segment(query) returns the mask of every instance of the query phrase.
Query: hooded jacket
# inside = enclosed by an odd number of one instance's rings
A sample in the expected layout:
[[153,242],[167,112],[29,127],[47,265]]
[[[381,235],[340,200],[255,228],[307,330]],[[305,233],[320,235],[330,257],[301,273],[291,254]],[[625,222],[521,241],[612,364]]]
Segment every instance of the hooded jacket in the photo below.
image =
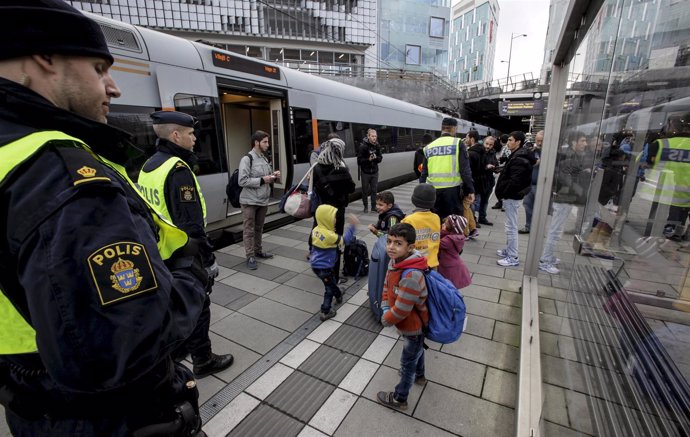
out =
[[414,251],[409,257],[397,264],[392,259],[385,279],[382,297],[382,306],[383,314],[381,321],[384,326],[394,325],[401,335],[409,336],[422,334],[424,326],[428,325],[429,319],[428,311],[425,303],[427,298],[427,289],[423,271],[428,268],[427,260],[418,251]]
[[355,239],[356,226],[350,225],[346,230],[343,238],[335,232],[335,227],[337,208],[330,205],[320,205],[317,209],[315,215],[317,225],[312,231],[312,246],[310,259],[312,268],[317,269],[329,269],[335,266],[338,248],[342,248],[344,244],[349,244]]
[[446,229],[441,229],[441,238],[439,254],[439,261],[438,272],[444,277],[449,280],[459,289],[467,287],[472,283],[471,274],[467,267],[461,258],[460,254],[464,248],[465,236],[462,234],[449,233]]
[[387,233],[393,225],[397,224],[405,217],[405,213],[401,210],[397,204],[393,204],[393,206],[387,211],[379,215],[378,220],[375,226],[381,233]]
[[521,200],[531,189],[532,167],[537,162],[532,152],[524,147],[520,147],[516,151],[512,152],[508,158],[504,168],[496,184],[496,198],[503,199]]

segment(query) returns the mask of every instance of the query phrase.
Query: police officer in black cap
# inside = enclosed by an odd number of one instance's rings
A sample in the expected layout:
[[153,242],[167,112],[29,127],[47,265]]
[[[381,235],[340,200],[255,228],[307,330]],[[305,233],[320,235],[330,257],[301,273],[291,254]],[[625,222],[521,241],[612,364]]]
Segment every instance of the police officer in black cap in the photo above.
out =
[[0,41],[0,204],[4,214],[0,224],[0,397],[11,432],[18,436],[77,436],[202,435],[196,384],[191,371],[171,360],[171,353],[192,333],[206,297],[202,284],[208,280],[186,234],[154,214],[127,177],[123,165],[132,153],[128,134],[105,124],[111,100],[121,94],[109,72],[113,59],[98,24],[61,0],[7,0],[0,3]]
[[205,231],[206,219],[206,206],[199,184],[192,170],[197,162],[193,151],[196,140],[194,129],[197,123],[195,118],[185,113],[173,111],[159,111],[151,114],[154,130],[158,138],[156,145],[157,151],[144,165],[139,175],[138,184],[141,192],[157,212],[183,230],[191,237],[199,241],[203,264],[209,274],[209,279],[206,289],[207,296],[203,310],[192,335],[176,355],[180,358],[191,352],[195,377],[201,378],[228,368],[233,362],[233,355],[217,355],[213,353],[209,336],[210,318],[210,300],[208,296],[212,290],[213,280],[218,274],[218,267]]
[[455,137],[458,123],[455,118],[447,117],[442,120],[442,135],[424,148],[424,160],[420,182],[427,182],[433,185],[436,190],[436,200],[434,210],[442,220],[450,214],[463,214],[463,206],[462,197],[465,196],[470,204],[474,201],[474,188],[468,152],[464,142]]

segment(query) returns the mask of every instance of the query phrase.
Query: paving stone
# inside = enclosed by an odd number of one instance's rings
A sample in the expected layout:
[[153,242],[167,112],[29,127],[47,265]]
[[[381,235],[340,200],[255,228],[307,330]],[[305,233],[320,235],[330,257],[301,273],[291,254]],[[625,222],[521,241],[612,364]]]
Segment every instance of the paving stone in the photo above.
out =
[[291,368],[280,363],[277,363],[262,375],[244,391],[259,399],[264,400],[269,395],[286,379],[291,375],[294,370]]
[[211,314],[210,323],[211,325],[222,319],[227,316],[233,313],[233,311],[224,307],[211,302],[210,309],[210,316]]
[[334,435],[336,437],[351,437],[356,436],[367,437],[371,436],[382,437],[419,436],[440,437],[451,437],[452,434],[428,424],[399,413],[374,401],[359,398]]
[[520,344],[520,326],[499,321],[496,321],[495,327],[492,340],[498,342],[507,344],[519,348]]
[[358,395],[360,395],[379,368],[378,364],[364,359],[360,359],[340,383],[338,387],[342,389]]
[[355,327],[343,324],[323,343],[330,346],[357,356],[361,356],[368,348],[377,336],[376,333]]
[[281,329],[292,332],[296,330],[314,314],[307,312],[262,297],[240,309],[239,312],[264,322]]
[[212,344],[212,349],[214,353],[221,355],[231,353],[234,358],[233,364],[228,368],[220,372],[214,374],[215,377],[227,383],[233,380],[259,359],[262,356],[244,347],[219,335],[214,332],[214,326],[209,333]]
[[490,437],[514,436],[515,426],[515,410],[476,397],[429,382],[418,404],[414,417],[420,419],[457,434],[465,436]]
[[296,369],[320,346],[320,343],[315,342],[308,339],[304,339],[282,358],[279,362]]
[[[290,416],[299,420],[304,423],[308,422],[328,398],[335,389],[334,386],[299,371],[295,371],[277,388],[265,399],[265,402]],[[275,434],[262,434],[265,435],[277,435]]]
[[235,313],[220,321],[213,326],[213,331],[241,345],[261,354],[265,354],[291,333],[268,324],[239,313]]
[[573,437],[587,437],[586,435],[567,427],[561,426],[545,420],[543,423],[543,436]]
[[557,315],[557,311],[555,301],[550,299],[544,298],[539,298],[538,301],[538,307],[540,312],[543,312],[548,314]]
[[442,346],[441,351],[447,353],[494,367],[513,372],[517,372],[519,353],[518,349],[512,346],[484,339],[467,334],[463,334],[457,342]]
[[249,275],[259,278],[265,279],[271,281],[285,273],[289,270],[282,268],[273,266],[265,263],[264,260],[257,259],[258,263],[258,267],[256,270],[252,270],[247,267],[245,263],[238,265],[234,267],[238,272],[242,272]]
[[303,428],[303,424],[297,420],[268,405],[262,404],[257,408],[229,433],[227,437],[266,436],[280,435],[282,437],[296,437]]
[[471,297],[492,302],[499,302],[500,290],[498,289],[492,288],[484,286],[480,286],[472,284],[467,287],[463,288],[461,291],[464,297]]
[[284,257],[306,262],[307,258],[306,258],[309,253],[308,250],[295,248],[296,247],[281,246],[273,250],[273,253],[279,255],[284,256]]
[[298,367],[298,370],[309,375],[321,380],[337,386],[355,365],[359,359],[358,357],[326,345],[322,345],[317,349]]
[[582,392],[587,392],[582,366],[582,364],[567,360],[542,354],[542,378],[543,382],[569,389],[576,390]]
[[221,266],[228,268],[233,268],[240,264],[245,263],[246,259],[247,258],[227,254],[222,252],[215,252],[216,262]]
[[248,274],[241,272],[239,272],[221,281],[223,283],[234,287],[260,296],[277,287],[279,284],[275,282],[257,277],[252,274]]
[[358,327],[376,333],[380,332],[383,327],[381,323],[374,317],[373,313],[368,306],[361,306],[345,321],[345,325],[346,324]]
[[297,437],[328,437],[327,435],[309,426],[305,426],[302,430],[298,435]]
[[278,244],[276,245],[291,247],[295,247],[301,244],[302,236],[298,239],[287,238],[275,235],[269,235],[268,237],[264,237],[262,241]]
[[299,274],[294,277],[284,284],[298,289],[299,289],[313,293],[323,296],[324,291],[324,287],[323,283],[320,279],[315,276],[307,275],[303,274]]
[[367,293],[368,291],[366,287],[361,289],[347,301],[350,303],[354,305],[362,305],[366,304],[368,307],[368,297]]
[[282,284],[288,281],[294,277],[298,274],[297,272],[287,271],[287,272],[274,279],[273,281]]
[[310,263],[303,259],[299,260],[279,255],[275,255],[273,259],[262,260],[262,264],[266,264],[288,270],[294,272],[300,273],[311,269]]
[[357,400],[358,397],[343,390],[336,389],[312,418],[309,422],[310,425],[330,435],[334,433],[351,408]]
[[[362,394],[362,396],[377,403],[377,393],[380,391],[392,392],[400,381],[400,377],[397,370],[386,366],[381,366],[371,380]],[[424,388],[414,383],[408,395],[408,409],[404,411],[395,410],[405,415],[412,415]]]
[[468,267],[472,273],[477,273],[485,275],[492,276],[499,278],[504,278],[505,272],[507,269],[499,266],[495,264],[492,266],[481,264],[475,264]]
[[271,231],[271,235],[283,237],[299,241],[308,239],[308,233],[301,232],[297,232],[289,229],[282,228],[280,229],[275,229]]
[[241,290],[221,282],[215,282],[213,286],[213,291],[210,296],[211,301],[219,305],[225,306],[234,301],[242,297],[248,293],[243,290]]
[[279,302],[294,308],[300,309],[309,313],[312,314],[320,310],[320,306],[324,297],[285,285],[280,285],[263,296],[268,299]]
[[474,274],[472,280],[475,285],[485,286],[517,292],[521,286],[523,282],[512,280],[502,278],[498,278],[481,274]]
[[495,320],[477,315],[471,315],[466,315],[467,320],[467,324],[466,328],[464,332],[477,336],[486,338],[491,340],[493,333]]
[[487,369],[486,378],[482,392],[481,397],[492,402],[503,405],[514,409],[517,392],[517,381],[518,379],[516,374],[489,367]]
[[565,391],[563,388],[548,384],[542,384],[543,398],[544,399],[542,412],[544,419],[565,426],[569,426],[568,415],[566,404]]
[[524,276],[524,272],[520,270],[515,270],[506,268],[505,271],[504,277],[507,279],[522,282]]
[[357,311],[361,307],[353,305],[348,302],[344,302],[343,304],[337,307],[337,312],[336,316],[331,319],[342,323],[346,321],[349,317]]
[[571,427],[579,431],[589,434],[594,434],[593,423],[594,423],[594,419],[590,413],[590,410],[588,404],[588,396],[582,393],[579,393],[572,390],[565,390],[566,406]]
[[326,341],[337,330],[342,326],[342,323],[330,319],[323,322],[313,331],[306,337],[315,342],[322,343]]
[[[486,367],[481,364],[460,358],[432,349],[425,350],[425,375],[428,380],[459,390],[478,396],[480,395],[484,378]],[[400,361],[402,350],[403,340],[399,340],[388,355],[383,364],[396,370],[400,369]]]
[[520,323],[521,317],[521,311],[517,308],[497,303],[490,302],[469,297],[464,298],[467,309],[467,312],[472,315],[476,315],[497,320],[500,320],[516,324]]
[[236,270],[228,268],[218,265],[218,271],[219,271],[218,275],[215,279],[216,281],[220,281],[220,280],[230,276],[235,273],[236,273]]
[[260,297],[257,295],[245,292],[245,295],[229,303],[225,307],[231,310],[236,311],[242,308]]
[[369,347],[366,351],[362,356],[362,358],[378,363],[382,363],[389,353],[391,349],[395,346],[397,340],[393,338],[387,336],[379,335]]
[[559,357],[558,344],[558,335],[543,331],[540,331],[539,338],[540,336],[540,352],[543,354]]
[[501,295],[499,301],[499,303],[517,308],[521,308],[522,302],[522,294],[505,290],[501,290]]
[[202,429],[207,433],[208,437],[225,437],[229,431],[233,429],[259,405],[260,401],[244,393],[241,393],[216,415],[204,425]]

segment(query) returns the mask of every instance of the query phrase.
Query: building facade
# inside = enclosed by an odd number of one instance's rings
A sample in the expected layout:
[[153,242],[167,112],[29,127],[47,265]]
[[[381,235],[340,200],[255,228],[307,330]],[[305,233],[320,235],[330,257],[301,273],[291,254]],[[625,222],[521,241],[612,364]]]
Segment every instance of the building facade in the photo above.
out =
[[377,68],[402,69],[411,71],[432,72],[442,76],[447,76],[448,66],[448,44],[450,9],[450,0],[379,0],[378,43],[378,57]]
[[76,8],[125,22],[166,32],[192,40],[201,40],[228,50],[294,67],[311,64],[331,65],[335,69],[347,69],[365,64],[365,50],[376,43],[377,2],[373,0],[335,0],[313,1],[291,0],[258,1],[250,0],[159,0],[154,2],[141,0],[94,0],[90,1],[67,1]]
[[452,7],[452,21],[450,37],[450,60],[449,73],[451,81],[460,85],[470,85],[474,83],[489,82],[493,79],[493,69],[496,46],[499,13],[500,9],[497,0],[461,0]]
[[563,21],[566,14],[569,0],[550,0],[549,11],[549,18],[544,49],[544,59],[540,75],[540,84],[546,84],[550,82],[551,70],[553,55],[557,45]]

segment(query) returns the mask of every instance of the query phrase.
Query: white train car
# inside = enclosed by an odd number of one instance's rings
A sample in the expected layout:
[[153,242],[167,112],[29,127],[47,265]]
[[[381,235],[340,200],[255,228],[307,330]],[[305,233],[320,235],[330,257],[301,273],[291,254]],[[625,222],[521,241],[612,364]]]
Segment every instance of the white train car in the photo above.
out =
[[[134,142],[146,153],[132,161],[131,169],[134,174],[147,156],[153,152],[155,139],[148,115],[155,110],[172,109],[192,114],[200,120],[195,151],[199,159],[196,171],[207,203],[208,231],[216,235],[224,229],[241,222],[239,211],[227,203],[225,191],[229,176],[250,148],[250,135],[258,129],[270,133],[271,147],[269,151],[273,166],[282,172],[283,178],[275,184],[273,204],[269,213],[277,211],[277,202],[284,190],[304,175],[308,168],[309,154],[333,131],[345,141],[347,162],[355,180],[357,173],[355,150],[370,127],[376,129],[384,154],[379,181],[382,186],[390,186],[412,178],[413,152],[418,148],[425,133],[438,134],[443,115],[425,108],[368,91],[148,29],[89,14],[101,25],[115,59],[112,74],[122,91],[122,97],[112,102],[109,122],[134,134]],[[459,119],[460,132],[464,133],[473,127],[483,136],[489,133],[488,128]]]

